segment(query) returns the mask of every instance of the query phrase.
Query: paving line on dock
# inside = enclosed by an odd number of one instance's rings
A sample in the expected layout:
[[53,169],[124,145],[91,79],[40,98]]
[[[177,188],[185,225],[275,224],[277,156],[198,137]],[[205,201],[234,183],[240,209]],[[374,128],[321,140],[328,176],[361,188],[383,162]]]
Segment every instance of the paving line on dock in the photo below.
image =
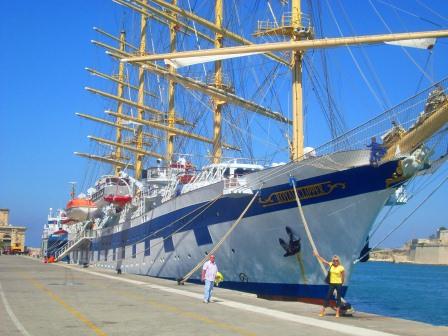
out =
[[[252,305],[215,297],[217,301],[213,303],[230,307],[236,309],[252,312],[286,321],[307,325],[318,328],[339,332],[343,334],[358,336],[399,336],[395,334],[380,331],[333,322],[323,320],[294,314],[280,311],[268,308],[259,307]],[[62,264],[54,264],[56,265],[102,277],[156,289],[166,292],[185,296],[201,300],[203,299],[202,294],[190,292],[183,290],[152,284],[145,282],[131,279],[121,278],[116,276],[88,270]]]
[[[202,314],[197,313],[185,310],[169,304],[163,303],[159,301],[153,299],[143,298],[139,295],[122,289],[114,289],[114,293],[133,300],[134,301],[138,301],[171,313],[207,324],[223,330],[230,331],[237,334],[244,336],[254,336],[257,334],[250,331],[227,323],[210,318]],[[90,283],[90,285],[99,288],[104,289],[104,287],[96,284]],[[144,287],[148,287],[146,282]],[[92,272],[86,272],[90,274]]]
[[5,309],[11,320],[17,329],[22,335],[27,336],[31,336],[31,335],[25,328],[21,323],[14,313],[9,304],[4,293],[1,283],[0,284],[0,296],[2,299]]
[[123,295],[127,297],[133,297],[133,298],[150,305],[178,315],[210,325],[223,330],[230,331],[237,334],[244,336],[254,336],[257,334],[251,331],[238,327],[234,326],[230,324],[212,319],[202,314],[184,310],[172,305],[162,303],[156,300],[150,299],[142,299],[124,292],[122,291],[118,291]]
[[90,320],[82,313],[70,305],[66,302],[58,295],[46,287],[41,282],[34,278],[24,275],[26,280],[33,284],[37,288],[45,293],[52,299],[59,304],[80,321],[83,323],[97,335],[102,336],[107,336],[107,334],[94,323]]

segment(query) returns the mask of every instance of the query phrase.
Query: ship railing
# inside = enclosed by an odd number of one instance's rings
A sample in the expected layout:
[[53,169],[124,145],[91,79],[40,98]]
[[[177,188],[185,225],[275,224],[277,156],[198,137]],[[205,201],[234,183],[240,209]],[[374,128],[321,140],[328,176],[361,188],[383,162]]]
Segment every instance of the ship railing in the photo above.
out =
[[[284,12],[280,22],[276,20],[275,21],[267,20],[257,22],[257,31],[260,32],[272,30],[279,28],[288,27],[293,27],[292,12]],[[311,25],[311,17],[305,13],[301,13],[301,26],[306,29],[310,29]]]
[[73,239],[70,240],[65,244],[58,250],[55,252],[55,256],[56,260],[59,260],[66,256],[71,250],[74,247],[80,244],[81,241],[94,239],[96,235],[96,231],[83,231]]
[[162,202],[168,201],[170,199],[174,196],[177,196],[176,193],[177,188],[179,181],[178,179],[175,179],[168,185],[164,188],[163,188],[161,192],[162,196]]

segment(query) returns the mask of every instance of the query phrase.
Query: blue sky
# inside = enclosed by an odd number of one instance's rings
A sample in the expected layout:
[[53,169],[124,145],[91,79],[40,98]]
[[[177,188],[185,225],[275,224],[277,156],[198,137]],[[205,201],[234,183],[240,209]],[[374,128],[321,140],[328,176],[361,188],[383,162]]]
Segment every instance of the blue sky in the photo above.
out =
[[[108,0],[84,1],[25,1],[0,1],[0,32],[2,75],[0,79],[0,116],[0,208],[10,208],[10,224],[28,227],[27,245],[39,247],[41,230],[50,207],[63,208],[69,197],[69,181],[78,181],[81,186],[94,178],[91,168],[93,164],[73,155],[74,151],[91,152],[92,146],[86,138],[87,134],[95,134],[96,126],[75,116],[74,112],[95,113],[108,106],[104,99],[93,96],[84,90],[85,85],[93,86],[91,77],[83,68],[87,66],[100,68],[105,64],[110,68],[110,60],[88,41],[97,37],[91,27],[96,26],[115,33],[119,32],[124,9]],[[342,3],[349,14],[355,31],[360,34],[386,33],[387,29],[375,14],[371,2],[378,8],[393,31],[428,30],[448,27],[448,2],[442,0],[394,1],[347,0]],[[335,98],[349,128],[369,119],[383,110],[370,93],[345,49],[341,48],[332,52],[331,71]],[[398,47],[366,47],[392,105],[415,93],[421,75]],[[446,201],[448,186],[443,186],[433,198],[431,203],[423,207],[411,221],[385,242],[383,246],[397,246],[414,237],[425,237],[433,233],[437,227],[448,224],[442,215]],[[438,81],[448,74],[448,40],[437,43],[428,72]],[[328,139],[320,131],[322,119],[307,120],[307,144],[315,147]],[[378,241],[426,195],[422,193],[416,196],[409,205],[390,219],[378,233]],[[324,18],[331,22],[327,4],[331,3],[335,14],[343,15],[338,1],[325,1],[321,2]],[[415,60],[423,66],[428,52],[410,51]],[[329,36],[339,36],[337,28],[334,23],[325,27]],[[250,17],[250,7],[245,1],[241,18]],[[340,21],[344,35],[350,35],[350,25]],[[208,6],[192,0],[192,4],[207,12]],[[256,153],[262,155],[263,146],[254,143]],[[441,178],[447,175],[447,166],[441,168]],[[360,61],[367,75],[372,77],[364,62]],[[272,0],[274,9],[279,9],[278,1]],[[360,48],[354,48],[356,54],[360,56]],[[428,86],[428,82],[424,80],[422,87]],[[317,107],[309,106],[309,111]]]

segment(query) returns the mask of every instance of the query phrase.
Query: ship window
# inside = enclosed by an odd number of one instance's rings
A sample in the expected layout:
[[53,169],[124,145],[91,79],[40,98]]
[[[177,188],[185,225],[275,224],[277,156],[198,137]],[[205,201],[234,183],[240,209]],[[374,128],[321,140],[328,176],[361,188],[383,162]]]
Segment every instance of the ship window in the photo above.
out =
[[132,258],[136,258],[136,244],[135,244],[133,245],[132,246]]
[[120,180],[117,178],[107,178],[106,180],[106,184],[115,184],[119,183]]
[[236,170],[235,168],[234,175],[235,177],[242,176],[246,174],[248,174],[259,170],[260,169],[252,168],[237,168]]
[[223,175],[226,179],[227,178],[230,176],[230,168],[226,168],[224,171]]

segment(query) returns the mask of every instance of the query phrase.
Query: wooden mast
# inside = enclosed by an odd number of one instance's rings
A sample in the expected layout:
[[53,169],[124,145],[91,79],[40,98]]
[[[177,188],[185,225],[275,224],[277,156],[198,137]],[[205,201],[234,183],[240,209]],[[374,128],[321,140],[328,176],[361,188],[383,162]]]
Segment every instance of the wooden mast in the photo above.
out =
[[341,46],[362,45],[377,44],[387,42],[406,40],[430,38],[437,38],[448,37],[448,30],[440,30],[436,31],[427,31],[403,33],[384,34],[349,37],[342,37],[283,42],[267,43],[254,45],[248,45],[232,47],[227,47],[219,49],[206,49],[191,51],[179,52],[172,54],[158,54],[125,58],[120,59],[123,62],[133,62],[131,63],[144,62],[149,66],[150,62],[167,59],[168,60],[177,59],[206,56],[229,55],[246,55],[258,53],[265,53],[269,51],[292,51],[300,50],[305,51],[309,49],[326,48],[331,48]]
[[[303,113],[302,82],[302,64],[303,52],[299,50],[292,52],[292,107],[293,125],[291,153],[291,159],[296,160],[303,156],[303,143],[304,139],[303,128]],[[301,38],[299,33],[302,28],[301,19],[301,15],[300,0],[292,0],[292,24],[293,32],[292,40],[297,41]]]
[[[139,55],[145,55],[146,51],[146,41],[147,19],[148,18],[145,14],[141,14],[140,37]],[[140,105],[144,105],[144,98],[145,71],[141,66],[138,71],[139,83],[138,90],[137,103]],[[144,154],[141,152],[135,152],[135,178],[140,180],[141,176]],[[143,131],[142,126],[138,126],[137,128],[135,140],[136,149],[141,151],[143,148]],[[137,111],[137,115],[139,120],[144,120],[144,110],[138,107]],[[147,0],[143,0],[144,3],[147,3]]]
[[[176,119],[174,103],[175,103],[175,85],[176,83],[172,80],[168,80],[168,126],[172,128],[175,127],[175,121]],[[173,159],[175,134],[171,132],[167,132],[166,156],[166,160],[169,164]],[[172,53],[176,51],[176,43],[177,25],[174,20],[169,22],[170,42],[170,52]],[[176,70],[172,65],[168,65],[168,70],[170,74],[175,74]],[[177,6],[177,0],[173,0],[173,5]],[[172,17],[176,18],[176,14],[174,12]]]
[[[124,65],[121,61],[119,65],[118,78],[119,82],[117,86],[117,96],[123,98],[124,86]],[[121,117],[117,117],[116,120],[118,127],[116,127],[116,143],[122,143],[122,128],[120,127],[122,123]],[[126,35],[124,31],[121,31],[120,36],[120,50],[123,51],[125,50],[125,39]],[[120,160],[122,156],[122,150],[120,146],[116,146],[114,155],[114,159]],[[117,114],[122,115],[123,113],[123,103],[120,101],[118,101],[117,106]],[[114,163],[114,172],[117,177],[122,168],[122,166]]]
[[[213,149],[213,163],[219,163],[221,159],[222,155],[222,145],[221,141],[222,137],[222,107],[225,102],[217,97],[213,98],[214,110]],[[215,5],[215,23],[219,30],[222,30],[223,24],[223,0],[216,0]],[[222,87],[222,61],[215,61],[215,76],[214,80],[216,88],[221,89]],[[223,48],[223,35],[219,31],[215,33],[215,39],[214,44],[215,48]]]

